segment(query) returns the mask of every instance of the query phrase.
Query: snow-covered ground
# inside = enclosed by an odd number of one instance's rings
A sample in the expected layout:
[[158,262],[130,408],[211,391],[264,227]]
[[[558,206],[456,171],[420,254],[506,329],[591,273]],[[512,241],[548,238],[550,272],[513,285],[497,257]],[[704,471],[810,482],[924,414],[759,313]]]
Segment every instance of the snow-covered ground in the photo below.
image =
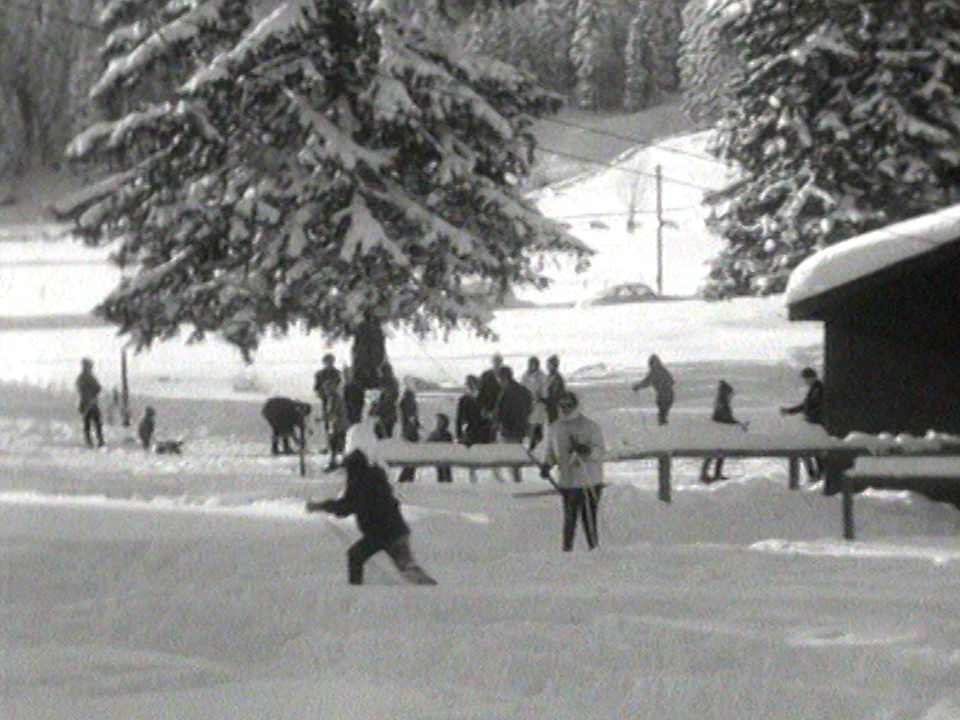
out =
[[[611,464],[602,504],[599,551],[560,553],[560,505],[556,496],[516,496],[545,486],[531,469],[522,485],[498,483],[484,470],[475,485],[458,469],[453,485],[438,485],[430,468],[399,490],[419,560],[441,583],[432,589],[397,585],[390,563],[374,559],[364,588],[346,586],[344,552],[355,532],[351,522],[304,514],[303,499],[337,494],[343,478],[320,472],[325,456],[311,453],[303,478],[296,458],[270,458],[258,406],[270,392],[310,398],[310,376],[324,347],[316,336],[269,342],[248,370],[225,345],[165,346],[129,360],[135,408],[157,405],[161,436],[187,439],[184,456],[145,454],[116,424],[107,428],[108,449],[96,453],[82,448],[71,383],[82,355],[92,355],[106,386],[118,383],[120,342],[104,328],[32,330],[24,319],[0,335],[0,714],[12,720],[274,718],[763,718],[960,718],[960,633],[956,593],[960,570],[960,514],[907,493],[870,493],[858,500],[858,542],[841,541],[839,498],[823,496],[816,485],[788,491],[785,465],[777,460],[728,460],[726,484],[700,485],[696,461],[677,462],[672,504],[657,501],[654,466],[648,462]],[[723,431],[706,420],[716,381],[723,376],[737,388],[733,407],[752,428],[718,444],[774,432],[797,439],[810,429],[776,414],[776,405],[802,395],[796,370],[819,356],[820,327],[786,322],[779,298],[712,304],[693,301],[592,309],[554,308],[506,311],[497,316],[498,344],[457,337],[447,344],[393,336],[388,348],[400,371],[452,385],[498,349],[517,367],[527,354],[556,352],[615,449],[666,435],[703,438]],[[650,352],[658,352],[677,373],[679,400],[667,429],[655,425],[652,398],[628,390]],[[55,312],[82,312],[82,288],[57,281],[58,264],[32,264],[47,286],[72,297]],[[3,315],[44,317],[53,307],[8,288]],[[424,394],[424,417],[453,408],[455,392]]]

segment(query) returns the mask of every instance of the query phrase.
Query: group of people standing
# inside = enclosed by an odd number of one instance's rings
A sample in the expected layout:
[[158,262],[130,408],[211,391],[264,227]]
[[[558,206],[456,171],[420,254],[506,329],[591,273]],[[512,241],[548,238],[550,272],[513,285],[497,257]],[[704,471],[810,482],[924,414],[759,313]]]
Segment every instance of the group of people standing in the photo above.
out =
[[[598,546],[597,515],[603,484],[604,435],[599,425],[580,412],[578,397],[567,389],[556,354],[547,358],[545,371],[538,357],[528,357],[527,366],[519,380],[501,354],[494,354],[489,367],[479,374],[465,377],[466,392],[458,398],[454,421],[445,413],[437,413],[434,428],[425,438],[427,442],[455,442],[468,446],[497,443],[524,444],[543,477],[550,479],[564,500],[563,550],[572,551],[577,525],[581,520],[588,546],[592,549]],[[349,370],[336,371],[333,355],[326,355],[323,368],[315,375],[315,390],[321,400],[330,446],[331,468],[337,466],[336,455],[342,452],[346,428],[363,420],[363,388],[357,384],[350,389]],[[388,362],[380,366],[377,394],[369,410],[376,439],[392,438],[399,424],[400,437],[412,443],[422,440],[416,389],[410,379],[401,386]],[[452,482],[452,468],[441,464],[436,467],[438,482]],[[412,467],[403,467],[397,482],[413,482],[416,470]],[[523,480],[520,466],[512,468],[514,482]],[[476,467],[468,469],[472,483],[478,480]],[[501,468],[493,468],[494,476],[503,483]],[[556,467],[556,480],[550,473]]]
[[[566,383],[560,371],[559,356],[551,355],[546,362],[546,373],[541,367],[539,357],[530,357],[525,371],[519,380],[515,376],[512,368],[504,363],[502,355],[494,354],[490,366],[479,375],[468,375],[465,380],[466,392],[458,399],[455,423],[455,441],[468,446],[500,442],[524,444],[531,453],[543,439],[546,427],[558,418],[560,399],[566,390]],[[519,482],[522,478],[520,468],[514,468],[514,481]],[[477,482],[476,469],[471,469],[471,481]],[[499,469],[494,469],[495,476],[502,481]]]
[[[518,381],[500,354],[494,354],[490,366],[480,376],[470,375],[466,378],[467,392],[457,402],[456,435],[459,442],[468,445],[501,442],[526,445],[533,459],[536,448],[542,444],[539,460],[541,476],[551,481],[561,496],[563,505],[562,549],[566,552],[572,551],[577,527],[581,521],[588,548],[598,548],[598,509],[603,486],[603,461],[606,448],[603,433],[598,423],[581,413],[577,395],[567,389],[565,380],[560,371],[560,358],[553,354],[546,359],[546,372],[541,367],[539,357],[529,357],[526,369]],[[521,469],[513,468],[515,482],[521,481]],[[471,480],[476,481],[476,470],[471,468]],[[552,479],[551,470],[556,467],[557,479]],[[494,474],[502,481],[496,468]]]

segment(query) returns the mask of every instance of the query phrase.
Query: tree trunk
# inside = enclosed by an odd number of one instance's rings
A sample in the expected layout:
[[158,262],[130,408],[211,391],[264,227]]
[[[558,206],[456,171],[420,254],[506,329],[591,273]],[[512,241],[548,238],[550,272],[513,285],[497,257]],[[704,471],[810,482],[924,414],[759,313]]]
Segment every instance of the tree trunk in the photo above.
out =
[[372,389],[380,387],[380,368],[386,359],[385,336],[381,322],[372,317],[367,317],[362,323],[355,328],[353,336],[352,359],[352,369],[354,379],[361,384],[364,389]]
[[28,160],[25,148],[27,147],[25,128],[21,111],[16,95],[7,87],[0,83],[0,142],[0,205],[14,201],[17,182],[27,165]]

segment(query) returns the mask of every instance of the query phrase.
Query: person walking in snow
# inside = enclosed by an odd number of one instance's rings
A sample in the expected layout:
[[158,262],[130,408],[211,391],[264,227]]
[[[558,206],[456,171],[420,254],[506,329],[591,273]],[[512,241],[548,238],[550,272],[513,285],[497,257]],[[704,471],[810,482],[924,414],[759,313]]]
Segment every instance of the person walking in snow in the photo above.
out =
[[83,422],[83,430],[86,443],[90,448],[94,447],[93,435],[95,434],[97,439],[97,447],[104,447],[102,417],[99,405],[99,395],[102,389],[101,385],[93,372],[94,362],[89,358],[83,358],[81,362],[81,371],[76,380],[76,386],[79,397],[79,409]]
[[[453,443],[454,438],[450,430],[450,419],[448,415],[444,413],[438,413],[436,416],[436,422],[434,430],[428,435],[427,442],[438,443]],[[436,465],[437,483],[452,483],[452,470],[450,465]]]
[[364,578],[364,567],[367,561],[380,551],[386,552],[396,565],[404,579],[414,584],[435,585],[436,581],[425,572],[415,560],[410,544],[410,529],[403,517],[399,503],[392,490],[386,470],[377,462],[373,462],[363,448],[354,448],[343,460],[347,475],[345,489],[339,498],[307,502],[307,512],[327,512],[343,518],[353,514],[363,536],[348,549],[348,582],[352,585],[362,585]]
[[532,452],[543,438],[544,428],[547,420],[546,407],[547,385],[547,376],[540,367],[540,362],[538,357],[533,356],[528,359],[528,366],[521,379],[521,383],[530,394],[533,402],[528,422],[529,448]]
[[545,406],[548,424],[555,422],[560,416],[558,405],[560,397],[566,392],[566,386],[565,381],[560,371],[560,358],[556,355],[552,355],[547,358],[546,364],[547,368],[547,385],[545,401]]
[[[501,393],[494,411],[494,414],[499,431],[501,441],[513,444],[523,444],[527,433],[528,421],[533,405],[533,398],[529,391],[521,384],[515,380],[511,367],[504,365],[500,370]],[[520,467],[516,466],[511,470],[515,482],[522,482],[522,472]]]
[[558,400],[559,419],[548,428],[541,474],[549,477],[549,470],[553,465],[558,468],[559,479],[556,483],[562,498],[564,519],[563,525],[562,548],[564,552],[572,552],[578,520],[582,520],[584,532],[589,550],[599,546],[598,525],[598,512],[604,481],[603,461],[605,453],[605,444],[602,430],[598,424],[580,412],[578,396],[571,392],[565,392]]
[[[713,408],[712,420],[718,423],[730,425],[738,425],[746,432],[749,428],[749,423],[738,420],[734,415],[732,407],[732,398],[735,393],[734,388],[724,380],[719,380]],[[702,464],[700,478],[702,482],[709,483],[728,479],[722,472],[725,457],[721,454],[716,456],[705,458]],[[711,473],[711,465],[713,465],[712,476]]]
[[645,377],[631,386],[634,392],[650,387],[654,388],[658,413],[658,425],[668,425],[669,413],[675,400],[674,389],[675,382],[672,375],[656,354],[651,354],[648,359],[648,372]]
[[[804,367],[800,374],[801,378],[808,388],[806,395],[799,404],[779,407],[781,415],[801,414],[808,423],[819,425],[823,425],[824,386],[815,369],[811,367]],[[822,474],[822,465],[820,459],[816,457],[805,456],[804,461],[810,480],[818,480]]]

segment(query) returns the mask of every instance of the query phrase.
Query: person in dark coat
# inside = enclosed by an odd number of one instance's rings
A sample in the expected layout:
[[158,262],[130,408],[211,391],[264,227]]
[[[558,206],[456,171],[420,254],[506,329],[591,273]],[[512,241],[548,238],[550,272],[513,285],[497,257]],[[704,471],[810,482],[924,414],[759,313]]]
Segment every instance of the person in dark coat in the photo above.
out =
[[347,474],[345,490],[339,498],[307,502],[307,512],[327,512],[342,518],[353,514],[363,536],[348,549],[348,582],[353,585],[363,585],[365,562],[382,550],[389,555],[405,580],[414,584],[435,585],[436,581],[417,564],[410,546],[410,529],[402,515],[399,503],[393,493],[387,473],[381,465],[371,463],[363,450],[354,448],[345,458],[343,463]]
[[[444,413],[438,413],[436,416],[436,422],[434,430],[428,435],[427,442],[440,443],[453,443],[454,438],[450,430],[450,419],[448,415]],[[437,482],[442,483],[452,483],[452,470],[450,465],[436,465]]]
[[294,400],[290,398],[277,396],[269,398],[262,407],[261,413],[270,426],[271,432],[271,454],[276,455],[281,454],[281,445],[283,454],[295,452],[290,441],[296,443],[298,448],[304,448],[306,437],[305,419],[309,416],[312,410],[310,404]]
[[[746,432],[749,427],[749,423],[738,420],[734,415],[732,407],[732,398],[735,392],[733,387],[724,380],[720,380],[717,389],[712,417],[713,421],[721,424],[738,425]],[[722,472],[724,461],[722,454],[717,456],[705,458],[702,465],[700,478],[702,482],[709,483],[728,479]],[[711,476],[711,465],[713,465],[713,470]]]
[[[515,444],[522,444],[527,434],[528,422],[533,406],[533,397],[525,387],[515,380],[512,369],[504,364],[500,371],[501,394],[494,412],[496,423],[499,428],[500,438],[503,442]],[[522,472],[520,467],[513,467],[512,472],[515,483],[522,481]]]
[[[405,382],[405,388],[399,402],[399,408],[401,428],[401,437],[408,442],[419,442],[421,425],[419,418],[418,405],[415,391],[409,381]],[[397,481],[401,482],[413,482],[416,474],[416,468],[412,466],[404,466]]]
[[[493,418],[485,413],[479,397],[480,389],[479,378],[470,374],[466,379],[466,392],[459,398],[455,423],[457,441],[469,447],[476,444],[489,444],[496,442],[496,432]],[[469,470],[471,482],[477,482],[477,471],[472,466]],[[495,476],[502,481],[499,475],[499,469],[493,469]]]
[[565,394],[566,390],[565,380],[559,370],[560,364],[560,358],[556,355],[552,355],[546,360],[547,374],[547,384],[545,402],[548,425],[554,423],[560,417],[559,408],[559,399]]
[[356,379],[352,368],[348,366],[344,368],[344,381],[342,393],[345,409],[346,418],[348,426],[357,424],[362,421],[365,401],[365,391],[363,385]]
[[398,405],[400,393],[399,384],[395,376],[392,366],[389,362],[385,362],[381,365],[380,374],[380,394],[371,411],[371,415],[378,419],[375,428],[378,439],[392,438],[395,426],[398,419]]
[[[808,423],[819,425],[823,424],[824,387],[815,369],[806,366],[800,374],[808,389],[804,399],[797,405],[780,407],[781,415],[801,414]],[[804,461],[810,480],[818,480],[822,474],[822,465],[820,459],[815,457],[804,457]]]
[[479,382],[479,398],[481,406],[486,413],[491,417],[493,417],[502,388],[500,371],[503,366],[503,357],[499,353],[493,355],[491,359],[491,367],[486,370],[480,375]]
[[675,382],[673,377],[656,354],[651,354],[648,359],[648,373],[644,378],[632,385],[632,389],[636,392],[647,387],[651,387],[655,390],[656,403],[658,410],[658,425],[667,425],[669,414],[675,399],[674,386]]
[[151,446],[155,432],[156,422],[156,410],[151,406],[147,406],[144,411],[144,414],[138,425],[138,436],[141,442],[143,450],[149,450]]
[[81,362],[81,371],[76,380],[76,385],[79,397],[79,410],[83,420],[83,430],[86,442],[89,447],[94,447],[93,435],[96,435],[98,447],[104,447],[104,443],[101,411],[99,405],[99,395],[102,389],[101,385],[93,372],[94,362],[88,358],[83,358]]

